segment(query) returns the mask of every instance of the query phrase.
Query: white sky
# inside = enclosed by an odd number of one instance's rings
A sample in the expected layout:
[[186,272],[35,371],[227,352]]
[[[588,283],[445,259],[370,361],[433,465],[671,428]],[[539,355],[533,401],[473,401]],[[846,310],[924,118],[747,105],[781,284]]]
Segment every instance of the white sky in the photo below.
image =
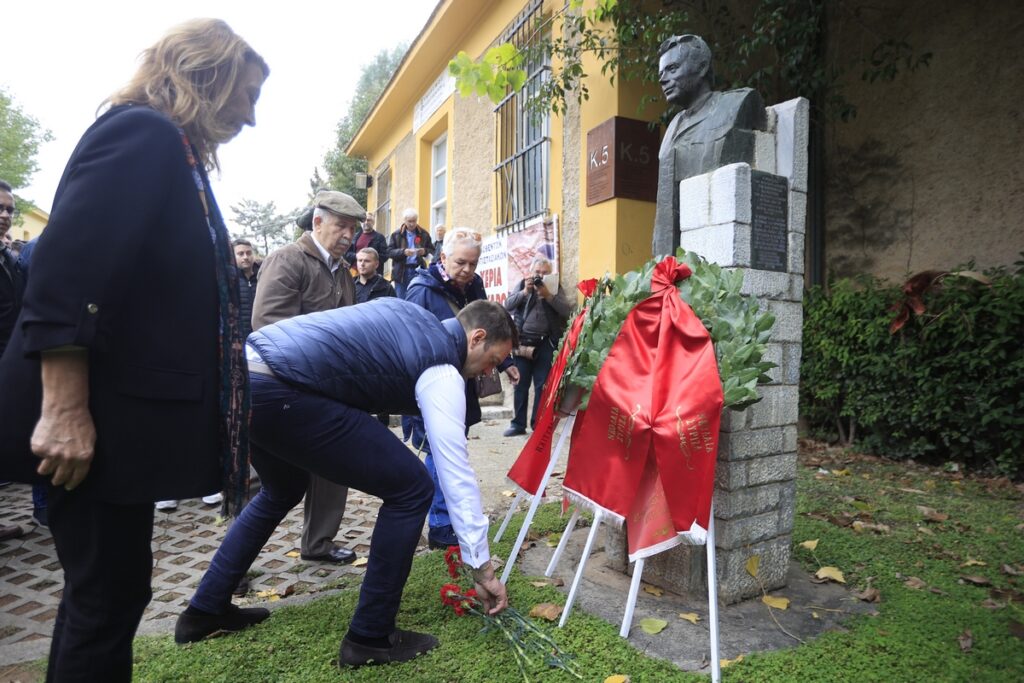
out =
[[55,2],[44,0],[4,2],[0,43],[0,83],[24,110],[52,132],[55,140],[43,146],[37,159],[40,167],[29,186],[16,191],[48,212],[64,166],[80,136],[94,120],[98,104],[127,81],[134,72],[138,54],[178,22],[197,17],[223,18],[265,58],[271,69],[256,110],[256,124],[219,149],[222,174],[212,176],[213,190],[226,219],[231,220],[230,206],[245,198],[275,202],[279,213],[306,205],[311,175],[335,140],[335,126],[347,110],[362,66],[383,49],[414,40],[435,7],[437,0],[288,0],[276,3],[180,0],[156,3],[135,1]]

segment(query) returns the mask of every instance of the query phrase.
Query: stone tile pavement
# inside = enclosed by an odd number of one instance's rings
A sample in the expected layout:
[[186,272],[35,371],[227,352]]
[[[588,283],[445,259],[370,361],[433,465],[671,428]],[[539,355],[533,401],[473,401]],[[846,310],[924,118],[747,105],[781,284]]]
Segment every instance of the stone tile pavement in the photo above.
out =
[[[18,523],[31,531],[20,538],[0,542],[0,666],[46,655],[63,584],[62,573],[48,529],[36,526],[31,517],[31,491],[28,485],[12,484],[0,489],[0,524]],[[176,511],[156,511],[152,544],[154,556],[153,597],[145,613],[139,633],[171,633],[176,618],[186,605],[226,531],[217,506],[208,506],[196,499],[180,501]],[[266,545],[250,571],[250,593],[238,602],[262,602],[288,596],[302,596],[360,582],[365,568],[304,561],[299,557],[302,526],[302,505],[292,510]],[[525,441],[524,437],[506,440],[500,434],[508,425],[505,413],[491,408],[490,419],[472,431],[470,445],[471,457],[485,495],[485,507],[507,510],[508,500],[500,492],[508,488],[503,476]],[[354,490],[349,495],[345,518],[336,540],[362,557],[366,557],[380,500]],[[425,535],[420,550],[426,550]]]

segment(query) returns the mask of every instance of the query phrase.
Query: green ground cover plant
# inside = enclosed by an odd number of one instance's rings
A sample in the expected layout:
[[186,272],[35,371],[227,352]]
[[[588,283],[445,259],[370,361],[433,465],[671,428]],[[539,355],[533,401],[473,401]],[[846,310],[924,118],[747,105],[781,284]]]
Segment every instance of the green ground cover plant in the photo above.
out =
[[[869,597],[878,590],[877,615],[850,618],[843,631],[830,632],[790,650],[746,654],[743,660],[722,670],[724,682],[882,681],[896,683],[1024,680],[1024,585],[1024,493],[1005,479],[979,479],[904,462],[897,463],[811,442],[802,445],[797,514],[793,535],[794,557],[810,573],[825,565],[840,568],[852,592]],[[417,556],[404,596],[399,625],[436,634],[443,644],[436,652],[407,664],[339,671],[334,664],[337,648],[356,603],[357,588],[349,588],[305,604],[275,611],[270,620],[249,631],[184,647],[176,646],[170,636],[137,638],[135,681],[267,682],[372,681],[487,683],[522,680],[512,656],[496,634],[479,635],[479,621],[454,615],[440,604],[438,589],[448,576],[441,551]],[[681,672],[667,662],[650,659],[617,636],[617,627],[576,610],[564,630],[544,625],[566,651],[574,654],[585,681],[601,681],[613,674],[627,674],[633,682],[707,681],[705,676]],[[540,602],[564,603],[564,593],[516,572],[510,582],[510,594],[521,612]],[[532,528],[541,539],[564,528],[557,503],[542,506]],[[575,680],[561,672],[540,671],[532,680],[557,682]],[[504,540],[493,551],[507,557],[511,540]],[[513,540],[521,514],[504,536]],[[800,544],[817,539],[813,552]],[[810,609],[793,603],[789,609]]]

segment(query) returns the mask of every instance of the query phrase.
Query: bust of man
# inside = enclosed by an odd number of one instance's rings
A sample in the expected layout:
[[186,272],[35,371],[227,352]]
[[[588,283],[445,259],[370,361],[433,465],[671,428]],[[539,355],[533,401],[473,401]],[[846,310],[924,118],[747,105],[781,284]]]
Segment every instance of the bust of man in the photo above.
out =
[[754,163],[754,130],[766,129],[766,114],[763,100],[757,92],[749,88],[726,91],[712,91],[714,79],[711,52],[704,40],[694,34],[671,37],[660,46],[659,80],[667,102],[682,108],[669,125],[659,151],[659,169],[657,199],[652,251],[655,257],[674,253],[679,244],[679,182],[686,178],[706,173],[722,166],[739,162]]

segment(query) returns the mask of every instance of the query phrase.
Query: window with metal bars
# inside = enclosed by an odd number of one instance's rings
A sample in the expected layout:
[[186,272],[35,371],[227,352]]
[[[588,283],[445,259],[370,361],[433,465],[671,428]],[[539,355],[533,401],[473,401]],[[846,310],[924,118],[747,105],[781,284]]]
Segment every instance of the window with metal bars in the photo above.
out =
[[[536,96],[550,72],[550,65],[545,55],[534,55],[527,51],[528,57],[523,67],[528,75],[524,85],[519,91],[510,91],[495,108],[496,134],[496,151],[495,180],[497,203],[497,229],[514,231],[525,226],[528,221],[547,212],[549,205],[549,171],[550,128],[548,112],[537,113],[527,110],[527,103]],[[542,0],[531,0],[502,37],[500,42],[511,42],[521,50],[540,38],[536,31],[542,8]]]

